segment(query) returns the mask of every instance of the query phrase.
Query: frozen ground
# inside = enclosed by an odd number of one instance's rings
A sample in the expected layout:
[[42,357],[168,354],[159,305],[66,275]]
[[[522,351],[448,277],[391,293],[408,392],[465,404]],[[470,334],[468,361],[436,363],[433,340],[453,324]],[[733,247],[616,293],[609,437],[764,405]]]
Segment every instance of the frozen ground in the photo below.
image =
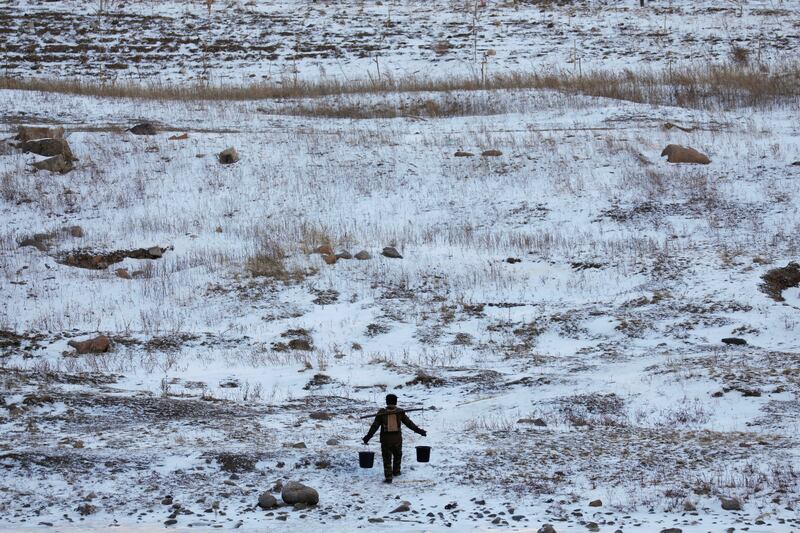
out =
[[[244,102],[157,102],[0,90],[0,140],[12,137],[18,124],[64,124],[77,168],[66,175],[30,171],[37,157],[0,142],[0,531],[150,531],[174,516],[173,529],[447,531],[534,530],[549,522],[559,531],[800,531],[800,288],[764,286],[763,275],[797,261],[800,254],[800,113],[795,100],[760,109],[682,109],[536,91],[413,93]],[[779,62],[796,49],[798,19],[787,2],[683,2],[639,8],[590,2],[574,7],[488,3],[479,13],[480,41],[471,41],[472,14],[460,3],[213,4],[211,27],[203,3],[113,2],[110,16],[97,16],[95,2],[0,2],[0,62],[8,75],[56,76],[66,71],[86,79],[240,80],[330,76],[361,80],[378,74],[470,74],[491,47],[490,70],[549,68],[599,68],[727,61],[733,42],[750,49],[752,61]],[[406,434],[405,476],[386,487],[379,468],[360,470],[356,459],[369,423],[357,417],[375,411],[388,391],[399,393],[402,405],[427,407],[412,417],[429,435]],[[255,502],[279,480],[300,480],[320,490],[317,508],[260,510]],[[155,246],[167,249],[160,259],[122,259],[101,270],[76,267],[77,259]],[[670,165],[658,156],[668,143],[689,144],[712,157],[709,166]],[[109,353],[76,355],[68,341],[109,335]],[[327,264],[314,250],[321,244],[373,257]],[[124,130],[143,119],[158,123],[157,136],[136,136]],[[221,166],[215,154],[234,145],[242,160]],[[432,445],[432,463],[415,463],[414,445]],[[722,498],[737,498],[742,510],[723,510]],[[396,246],[403,259],[382,257],[383,246]],[[723,344],[728,336],[746,340],[746,345]],[[403,500],[411,511],[390,513]]]
[[[66,125],[78,168],[65,176],[29,172],[32,157],[7,146],[0,157],[2,180],[2,326],[4,338],[0,456],[4,470],[0,511],[8,526],[160,524],[175,510],[160,503],[167,494],[194,514],[177,516],[180,523],[264,528],[284,513],[296,531],[326,523],[346,531],[361,526],[425,530],[539,526],[550,521],[559,530],[584,530],[593,521],[604,531],[677,527],[689,532],[751,527],[750,531],[789,531],[798,529],[798,312],[796,287],[779,303],[760,290],[763,273],[797,259],[800,161],[796,108],[703,112],[528,91],[413,96],[427,102],[449,99],[480,108],[489,99],[509,113],[422,120],[416,118],[341,120],[281,114],[311,103],[231,102],[157,103],[6,91],[0,100],[8,137],[13,123],[54,121]],[[430,432],[431,465],[415,464],[412,447],[424,439],[407,434],[406,479],[383,487],[378,470],[358,470],[357,453],[368,424],[354,417],[378,407],[386,391],[397,391],[406,405],[432,407],[413,418]],[[312,510],[257,511],[255,498],[279,479],[300,479],[320,489],[322,505]],[[168,247],[163,259],[127,259],[102,271],[60,264],[69,251],[99,252],[155,246]],[[690,144],[711,154],[709,167],[669,166],[658,154],[670,142]],[[101,332],[113,337],[113,352],[75,357],[66,341]],[[374,258],[326,265],[312,249],[325,242],[349,251],[368,250]],[[279,244],[286,276],[251,276]],[[165,129],[154,137],[138,137],[122,130],[141,117],[159,121]],[[323,100],[327,105],[372,105],[391,96]],[[213,155],[232,145],[242,161],[223,167]],[[742,512],[722,511],[719,496],[740,498]],[[499,148],[500,157],[454,157],[457,149],[477,153]],[[412,513],[387,515],[398,499],[412,502]],[[381,257],[385,245],[397,246],[403,259]],[[661,127],[667,121],[698,128],[690,133]],[[747,339],[746,347],[721,344],[730,335]],[[130,280],[114,275],[120,266],[141,274]],[[293,339],[310,341],[310,351],[289,349]],[[18,243],[40,232],[39,248]],[[76,509],[88,502],[96,511],[83,518]],[[334,415],[329,421],[309,418],[320,410]],[[63,229],[81,225],[82,238]],[[188,140],[167,140],[186,131]]]
[[482,1],[387,1],[383,2],[213,1],[210,13],[204,1],[102,0],[62,0],[55,2],[0,0],[0,71],[7,75],[26,76],[101,78],[109,82],[139,80],[238,82],[249,80],[290,83],[297,78],[361,80],[434,74],[477,74],[484,68],[491,73],[649,67],[662,68],[727,60],[734,46],[747,50],[752,58],[764,63],[796,58],[800,26],[794,2],[777,0],[692,0],[648,1],[648,8],[639,8],[637,0],[568,2]]

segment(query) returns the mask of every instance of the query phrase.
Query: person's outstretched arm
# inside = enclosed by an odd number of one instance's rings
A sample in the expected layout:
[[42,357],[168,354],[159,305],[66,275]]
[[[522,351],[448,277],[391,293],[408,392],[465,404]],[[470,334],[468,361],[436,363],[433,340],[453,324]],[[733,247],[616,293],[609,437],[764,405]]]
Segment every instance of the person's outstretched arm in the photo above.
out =
[[423,436],[427,435],[426,431],[420,428],[415,424],[414,424],[404,411],[401,418],[402,423],[410,429],[415,432]]
[[367,444],[369,441],[379,429],[381,425],[381,414],[377,414],[367,434],[363,439],[364,444]]

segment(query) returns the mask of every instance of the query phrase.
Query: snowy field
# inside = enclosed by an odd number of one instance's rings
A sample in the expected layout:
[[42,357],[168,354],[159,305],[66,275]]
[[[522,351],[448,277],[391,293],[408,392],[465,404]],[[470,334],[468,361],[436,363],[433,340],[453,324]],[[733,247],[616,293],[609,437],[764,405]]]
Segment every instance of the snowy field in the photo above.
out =
[[[534,531],[549,523],[558,531],[800,532],[800,290],[796,283],[776,284],[800,259],[800,106],[793,99],[758,108],[713,106],[691,109],[530,90],[371,94],[260,101],[156,101],[3,90],[0,94],[0,497],[0,531],[196,531],[237,528],[242,531]],[[584,56],[620,66],[626,44],[635,47],[632,63],[649,62],[647,35],[668,28],[670,52],[729,62],[731,42],[763,43],[764,62],[777,61],[796,48],[798,17],[785,2],[676,2],[641,10],[592,2],[566,7],[489,3],[479,17],[494,63],[509,71],[539,60],[559,69],[577,38]],[[231,5],[246,44],[266,30],[258,17],[280,17],[288,33],[301,27],[341,50],[349,39],[346,6],[373,36],[387,16],[400,28],[419,22],[419,32],[384,38],[380,67],[470,73],[469,44],[432,58],[429,43],[467,30],[445,29],[450,19],[469,28],[473,15],[457,3],[298,4],[296,9],[260,2]],[[427,408],[410,416],[429,436],[405,432],[404,476],[384,486],[380,467],[358,469],[362,438],[387,391],[399,394],[401,406]],[[213,66],[212,80],[285,75],[292,64],[311,79],[335,68],[362,76],[377,64],[346,49],[342,58],[291,59],[292,44],[284,44],[268,73],[244,56],[217,56],[231,69]],[[5,49],[26,39],[24,14],[69,12],[77,21],[57,37],[68,46],[82,27],[124,38],[89,2],[0,2]],[[63,125],[76,162],[70,173],[32,172],[31,163],[43,159],[13,146],[18,124]],[[132,2],[114,6],[115,13],[147,13],[164,25],[208,24],[204,3]],[[291,479],[318,489],[318,507],[259,509],[258,496]],[[141,76],[188,81],[205,75],[185,45],[187,67],[157,51]],[[6,74],[55,76],[62,67],[4,54]],[[669,143],[691,146],[710,156],[710,165],[669,164],[660,154]],[[68,342],[108,335],[111,351],[78,355]],[[316,250],[321,246],[371,257],[327,263]],[[76,76],[98,76],[99,56],[80,66],[62,58]],[[145,120],[157,125],[156,135],[136,136],[126,129]],[[232,36],[216,3],[210,31]],[[414,445],[432,445],[431,463],[416,463]],[[234,146],[241,160],[222,166],[216,154]],[[514,36],[543,46],[514,54]],[[164,34],[160,26],[150,26],[136,38]],[[386,246],[395,247],[402,259],[382,256]],[[162,251],[150,257],[136,252],[156,246]],[[570,44],[547,37],[558,30]],[[390,513],[405,500],[410,511]]]

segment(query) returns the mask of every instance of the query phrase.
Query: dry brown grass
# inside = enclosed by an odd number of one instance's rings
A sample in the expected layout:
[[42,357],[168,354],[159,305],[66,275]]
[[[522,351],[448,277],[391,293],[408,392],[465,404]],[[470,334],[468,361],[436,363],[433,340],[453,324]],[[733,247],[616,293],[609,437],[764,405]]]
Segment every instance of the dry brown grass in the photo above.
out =
[[[659,70],[596,71],[580,75],[570,72],[496,74],[485,79],[453,76],[445,78],[411,77],[396,79],[385,76],[379,80],[349,81],[299,81],[287,84],[215,85],[182,85],[123,83],[111,84],[93,81],[77,81],[46,79],[21,79],[0,77],[0,89],[29,90],[104,97],[122,97],[163,100],[248,100],[317,97],[332,95],[463,91],[517,89],[543,89],[645,103],[705,108],[771,105],[800,97],[800,62],[773,68],[750,66],[739,63]],[[327,116],[359,114],[357,109],[322,113]],[[446,113],[432,112],[433,116]]]

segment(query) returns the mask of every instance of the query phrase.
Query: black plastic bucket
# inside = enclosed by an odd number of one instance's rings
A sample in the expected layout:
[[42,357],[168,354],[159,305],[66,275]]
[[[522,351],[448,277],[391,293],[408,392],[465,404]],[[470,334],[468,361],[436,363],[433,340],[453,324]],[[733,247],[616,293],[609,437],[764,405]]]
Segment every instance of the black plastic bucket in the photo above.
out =
[[429,462],[430,458],[431,448],[430,446],[416,446],[416,450],[417,462],[425,463]]
[[360,451],[359,454],[359,466],[362,468],[372,468],[374,464],[375,452],[367,451]]

